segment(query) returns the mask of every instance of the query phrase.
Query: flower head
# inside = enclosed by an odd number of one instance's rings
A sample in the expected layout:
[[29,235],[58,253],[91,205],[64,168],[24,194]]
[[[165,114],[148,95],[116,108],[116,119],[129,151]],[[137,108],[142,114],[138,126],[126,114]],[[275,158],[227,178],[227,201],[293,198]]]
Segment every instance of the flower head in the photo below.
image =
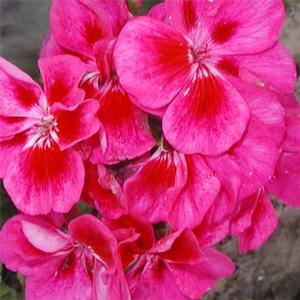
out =
[[99,122],[95,115],[99,107],[96,100],[84,100],[84,91],[78,87],[80,79],[85,70],[84,64],[79,59],[69,56],[56,56],[58,57],[41,59],[39,63],[44,83],[44,92],[31,78],[4,59],[0,60],[0,82],[1,86],[0,103],[0,135],[1,139],[0,146],[2,165],[0,176],[4,179],[4,185],[17,208],[25,213],[32,214],[47,213],[52,210],[59,212],[67,212],[79,199],[83,185],[84,175],[84,169],[81,157],[72,147],[80,141],[89,137],[99,130]]

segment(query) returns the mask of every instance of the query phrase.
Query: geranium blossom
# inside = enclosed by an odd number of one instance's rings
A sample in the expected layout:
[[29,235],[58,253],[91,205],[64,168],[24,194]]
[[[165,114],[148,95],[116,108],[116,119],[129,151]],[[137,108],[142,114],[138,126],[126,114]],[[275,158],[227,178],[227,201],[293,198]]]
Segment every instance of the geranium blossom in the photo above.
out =
[[100,104],[98,115],[102,125],[94,147],[91,158],[92,162],[113,163],[136,157],[151,149],[154,143],[148,124],[147,116],[131,102],[130,95],[121,87],[114,65],[112,53],[117,35],[131,15],[124,1],[99,1],[74,0],[70,1],[53,1],[50,15],[51,33],[45,41],[41,56],[52,56],[62,52],[71,53],[79,57],[86,63],[88,72],[82,78],[81,86],[86,90],[87,96],[98,99]]
[[84,100],[84,91],[77,86],[85,70],[85,66],[79,59],[69,56],[58,56],[54,58],[47,58],[39,60],[39,64],[44,83],[44,91],[27,75],[2,58],[0,62],[0,83],[1,87],[0,98],[0,146],[1,168],[0,175],[4,180],[4,185],[12,200],[18,209],[29,214],[47,213],[51,210],[59,212],[66,212],[70,210],[74,203],[78,202],[84,182],[84,168],[81,156],[71,147],[80,141],[89,137],[97,132],[99,128],[99,121],[95,116],[100,104],[95,100]]
[[[82,299],[110,299],[111,295],[115,295],[115,299],[126,299],[127,295],[125,278],[122,274],[116,252],[117,242],[110,230],[101,222],[91,215],[83,215],[71,221],[68,226],[68,234],[61,231],[41,217],[33,217],[25,215],[18,215],[7,221],[0,234],[0,239],[2,246],[5,242],[7,246],[0,249],[0,259],[11,269],[17,271],[26,276],[26,299],[61,300]],[[103,291],[101,298],[97,298],[97,289]],[[105,297],[104,290],[108,291]]]
[[190,229],[182,229],[169,234],[167,223],[161,223],[154,225],[155,235],[151,225],[137,217],[128,216],[124,216],[119,219],[114,221],[108,221],[108,225],[113,231],[119,242],[119,248],[124,268],[128,270],[126,275],[132,298],[133,299],[197,299],[207,292],[216,282],[220,278],[228,276],[234,271],[234,265],[227,257],[216,250],[211,248],[200,248],[199,243],[194,234]]
[[[146,111],[163,116],[163,128],[166,138],[176,149],[185,153],[217,154],[227,150],[240,139],[246,128],[249,118],[249,110],[245,99],[237,92],[235,87],[226,78],[227,74],[238,76],[239,72],[239,65],[235,65],[231,60],[236,58],[242,60],[241,64],[247,65],[247,57],[271,48],[277,42],[284,15],[284,11],[282,1],[265,0],[263,4],[256,1],[209,1],[193,0],[189,1],[175,0],[167,1],[159,8],[164,9],[165,17],[164,22],[147,17],[136,18],[128,22],[120,33],[115,51],[115,58],[117,70],[122,86],[136,97],[135,103]],[[292,79],[287,88],[290,92],[295,80],[295,70],[292,61],[287,58],[285,68]],[[282,56],[289,57],[283,48],[277,47],[274,51],[280,52]],[[269,63],[274,56],[267,54]],[[270,75],[267,80],[274,81]],[[249,64],[253,63],[250,57]],[[257,77],[262,74],[258,72]],[[263,69],[263,64],[259,70]]]
[[142,215],[153,223],[161,221],[165,221],[171,224],[172,228],[183,228],[188,227],[192,228],[199,224],[205,214],[212,204],[218,194],[220,187],[220,183],[206,164],[203,158],[199,155],[186,155],[178,153],[163,141],[162,144],[157,150],[134,175],[125,180],[124,191],[129,203],[129,211],[133,214]]

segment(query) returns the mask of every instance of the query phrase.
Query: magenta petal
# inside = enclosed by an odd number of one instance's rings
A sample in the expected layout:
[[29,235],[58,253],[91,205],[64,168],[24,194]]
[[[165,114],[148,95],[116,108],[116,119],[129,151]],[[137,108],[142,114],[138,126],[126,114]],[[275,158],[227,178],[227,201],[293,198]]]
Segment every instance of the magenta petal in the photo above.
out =
[[171,224],[172,228],[176,229],[188,227],[192,228],[199,224],[218,194],[220,186],[218,179],[214,177],[211,171],[200,156],[184,156],[175,152],[164,152],[159,149],[155,155],[142,166],[140,170],[125,182],[124,190],[129,202],[129,209],[132,213],[141,214],[153,222],[164,220]]
[[300,207],[300,152],[294,153],[283,152],[281,155],[276,167],[274,175],[271,180],[267,185],[268,190],[277,197],[281,200],[288,205],[292,207]]
[[216,284],[217,280],[226,277],[230,276],[234,271],[234,265],[232,261],[226,256],[220,252],[214,249],[207,248],[204,252],[203,260],[196,264],[178,264],[168,263],[168,268],[172,275],[172,281],[183,294],[189,299],[198,299],[212,288]]
[[1,138],[6,137],[10,137],[16,134],[20,133],[33,126],[36,122],[36,120],[30,118],[20,117],[6,117],[0,116],[0,136]]
[[142,263],[135,266],[135,268],[128,273],[128,280],[129,286],[132,286],[131,291],[132,300],[149,299],[154,299],[156,300],[161,299],[188,300],[189,298],[183,295],[178,288],[174,284],[174,279],[172,275],[163,261],[160,260],[152,263],[150,262],[144,266]]
[[85,264],[84,256],[75,257],[75,255],[72,255],[69,260],[67,267],[61,267],[54,276],[51,277],[46,280],[41,280],[33,279],[29,276],[26,280],[26,286],[25,293],[26,299],[31,300],[63,300],[61,299],[70,300],[81,300],[83,299],[88,300],[92,300],[92,284],[87,271]]
[[70,240],[65,237],[61,232],[54,227],[50,225],[45,222],[40,222],[40,224],[37,222],[31,222],[24,219],[21,223],[23,231],[25,236],[32,245],[39,250],[47,253],[51,253],[55,252],[64,248],[70,244]]
[[274,45],[278,41],[280,32],[284,19],[285,10],[284,9],[283,1],[279,0],[266,0],[262,2],[253,0],[239,0],[235,1],[223,1],[214,19],[213,25],[211,29],[213,47],[213,54],[248,54],[257,53],[267,49]]
[[239,80],[235,80],[235,85],[243,97],[247,102],[251,113],[257,117],[266,124],[271,133],[274,140],[278,146],[282,143],[284,137],[285,131],[285,120],[284,116],[285,114],[284,109],[280,103],[277,94],[265,88],[263,88],[244,83]]
[[[241,183],[241,174],[240,166],[228,155],[217,157],[206,157],[205,159],[210,169],[214,171],[217,177],[221,183],[221,188],[219,196],[222,196],[222,194],[226,194],[224,196],[229,198],[229,202],[231,209],[231,213],[235,209],[236,201],[238,197]],[[219,214],[222,214],[221,210]],[[218,205],[218,203],[215,204]]]
[[50,17],[50,24],[51,30],[55,38],[59,45],[67,49],[93,59],[93,54],[92,50],[94,43],[105,36],[110,26],[106,23],[109,21],[105,18],[100,19],[95,12],[89,9],[88,7],[77,0],[70,0],[66,1],[54,0],[52,3]]
[[148,16],[155,19],[159,20],[164,21],[167,15],[166,14],[166,4],[164,3],[158,3],[153,6],[152,7],[149,11],[147,15]]
[[57,56],[38,59],[39,66],[43,80],[45,93],[49,104],[57,102],[61,103],[65,105],[70,106],[80,103],[84,98],[84,91],[78,88],[78,85],[85,73],[86,69],[85,65],[80,59],[73,56],[67,55],[61,55]]
[[169,206],[179,194],[185,184],[187,175],[186,164],[184,156],[175,152],[165,152],[160,149],[158,149],[156,153],[133,175],[126,180],[124,186],[124,191],[129,203],[129,210],[131,214],[141,215],[151,222],[153,223],[168,219],[168,213],[167,209]]
[[220,188],[220,181],[213,175],[213,171],[208,167],[200,155],[193,155],[191,156],[186,156],[187,173],[188,179],[184,187],[175,201],[169,206],[169,222],[173,229],[183,228],[188,227],[193,228],[199,224],[216,198]]
[[123,214],[127,212],[127,201],[124,196],[123,191],[121,187],[114,176],[107,171],[105,166],[100,165],[98,166],[85,161],[85,182],[83,192],[83,196],[84,200],[91,201],[99,211],[102,216],[109,218],[115,219],[119,217]]
[[57,123],[57,133],[58,139],[57,141],[61,150],[64,150],[73,146],[79,142],[90,137],[96,133],[99,129],[100,123],[96,115],[99,108],[99,103],[95,100],[86,100],[77,106],[71,108],[67,108],[63,105],[59,104],[53,105],[51,109]]
[[221,188],[218,196],[200,224],[193,230],[198,240],[201,247],[205,247],[213,245],[225,238],[229,234],[230,219],[235,209],[239,193],[241,182],[241,173],[240,168],[234,160],[227,155],[219,157],[213,158],[206,157],[206,160],[210,168],[215,171],[217,177],[221,182]]
[[40,58],[49,57],[59,55],[71,54],[69,51],[59,46],[59,45],[56,41],[52,33],[51,32],[47,34],[48,35],[44,38],[43,42],[39,55]]
[[128,22],[121,32],[115,47],[114,55],[117,72],[120,78],[121,85],[131,94],[137,98],[131,99],[139,106],[146,109],[156,109],[161,108],[170,103],[184,84],[190,71],[189,68],[189,57],[188,59],[189,48],[188,43],[182,35],[170,27],[159,21],[148,17],[139,17]]
[[[26,275],[30,272],[27,267],[26,260],[29,260],[34,257],[35,259],[40,258],[44,258],[44,253],[34,248],[27,239],[24,234],[22,228],[21,221],[25,219],[26,220],[28,216],[22,215],[18,215],[9,219],[3,226],[0,232],[0,239],[1,245],[6,244],[6,247],[0,246],[0,256],[1,262],[5,264],[7,267],[13,271],[18,271]],[[27,252],[25,251],[29,252],[27,256],[23,254]]]
[[94,270],[93,279],[94,277],[93,287],[93,291],[95,295],[95,299],[108,300],[114,299],[115,300],[131,300],[129,289],[125,277],[125,275],[120,262],[117,262],[117,267],[113,273],[109,271],[109,273],[103,265],[97,264]]
[[89,247],[99,260],[107,266],[105,267],[113,267],[115,264],[115,253],[117,245],[117,242],[111,231],[99,220],[95,217],[91,215],[86,214],[78,217],[70,222],[68,226],[69,231],[73,238],[75,240]]
[[14,164],[20,154],[20,153],[27,138],[25,134],[19,134],[11,137],[6,140],[0,141],[0,166],[1,164],[0,173],[0,178],[4,178],[10,164]]
[[104,36],[108,36],[111,37],[112,35],[117,36],[127,20],[132,16],[129,11],[126,3],[124,3],[124,0],[118,1],[120,0],[79,0],[79,2],[83,4],[96,14],[102,27],[103,32]]
[[18,68],[6,60],[0,57],[0,116],[21,117],[37,116],[38,105],[41,97],[43,97],[43,93],[41,89],[36,82],[35,82],[26,74]]
[[99,99],[100,103],[100,108],[98,114],[103,127],[100,131],[100,136],[102,157],[101,161],[105,163],[114,163],[128,159],[131,159],[139,156],[150,150],[154,146],[155,142],[152,136],[149,128],[147,115],[130,102],[129,96],[119,85],[112,82],[110,88],[103,93]]
[[56,144],[52,144],[52,146],[43,148],[35,147],[24,150],[17,156],[15,161],[10,166],[5,174],[4,185],[12,200],[18,209],[25,213],[34,215],[39,214],[45,214],[52,210],[59,212],[68,212],[74,204],[79,201],[84,179],[84,167],[80,155],[72,150],[61,152]]
[[201,72],[194,74],[194,79],[188,83],[182,91],[178,93],[175,99],[168,108],[163,118],[163,130],[167,140],[176,149],[187,154],[199,153],[209,155],[218,154],[227,150],[236,142],[239,140],[244,132],[249,119],[249,113],[248,106],[242,98],[229,83],[220,78],[209,73],[205,76]]
[[264,85],[285,93],[293,93],[296,81],[296,68],[294,60],[289,54],[285,47],[279,43],[278,43],[273,47],[264,52],[258,54],[243,56],[236,56],[234,59],[238,64],[240,70],[239,73],[240,78],[244,80],[255,84]]
[[238,236],[240,234],[250,227],[252,223],[252,217],[256,207],[258,199],[261,195],[261,190],[260,192],[256,192],[255,194],[248,197],[247,198],[239,199],[237,207],[235,212],[231,219],[230,231],[232,235]]
[[222,189],[221,192],[199,225],[193,229],[193,231],[198,240],[200,247],[203,248],[211,246],[221,241],[226,238],[229,233],[230,223],[230,215],[232,212],[232,207],[233,201]]
[[184,229],[175,232],[161,239],[150,249],[149,253],[156,255],[162,258],[166,261],[176,263],[189,263],[191,264],[200,260],[202,256],[202,251],[200,250],[198,242],[193,232],[189,229]]
[[108,86],[98,87],[96,86],[95,91],[97,94],[102,92],[99,91],[102,90],[106,91],[109,89],[109,81],[111,80],[112,74],[114,70],[113,54],[113,50],[116,40],[115,38],[106,38],[100,40],[94,45],[93,50],[95,58],[96,58],[97,70],[99,73],[101,83],[105,82]]
[[[69,244],[66,236],[63,237],[62,233],[54,232],[56,229],[40,217],[34,217],[23,215],[18,215],[8,220],[4,225],[0,233],[0,241],[1,245],[7,245],[4,247],[0,247],[0,259],[10,270],[17,271],[26,276],[29,276],[37,278],[46,278],[52,275],[64,258],[64,255],[59,255],[59,251]],[[42,230],[40,232],[36,232],[39,236],[33,237],[35,244],[44,245],[49,250],[51,247],[51,250],[58,251],[56,255],[53,255],[36,248],[26,236],[23,229],[23,222],[28,222],[37,226]],[[51,240],[55,242],[55,247],[52,247],[51,244],[46,245],[42,240],[45,241],[42,232],[44,229],[52,231]],[[58,243],[57,237],[59,237],[59,241]]]
[[[142,249],[142,253],[148,250],[152,247],[155,239],[152,225],[143,219],[142,217],[130,215],[122,215],[119,219],[115,220],[104,219],[105,223],[114,233],[119,241],[122,241],[122,244],[126,244],[126,243],[138,240],[137,248]],[[124,254],[131,256],[136,253],[129,252]],[[124,232],[126,233],[124,238]],[[129,232],[129,238],[127,237]]]
[[283,107],[287,110],[292,109],[292,110],[297,109],[295,110],[299,109],[299,105],[298,101],[295,96],[296,95],[291,94],[287,94],[285,95],[280,95],[279,100]]
[[272,177],[277,160],[279,155],[279,151],[274,141],[271,133],[263,122],[253,115],[252,116],[249,125],[241,142],[235,146],[230,151],[230,155],[240,167],[242,174],[242,181],[240,193],[240,197],[243,198],[248,196],[254,193],[265,184]]
[[300,134],[299,136],[300,128],[300,107],[296,110],[291,111],[286,111],[286,119],[285,117],[286,123],[286,135],[282,145],[281,146],[285,151],[290,152],[300,152]]
[[[249,206],[251,218],[249,226],[244,230],[238,234],[239,244],[239,251],[242,253],[255,249],[262,245],[270,236],[276,228],[278,223],[276,211],[273,206],[267,195],[263,191],[259,191],[258,193],[240,201],[250,202],[248,206]],[[235,217],[239,220],[243,218],[243,214],[239,214]]]

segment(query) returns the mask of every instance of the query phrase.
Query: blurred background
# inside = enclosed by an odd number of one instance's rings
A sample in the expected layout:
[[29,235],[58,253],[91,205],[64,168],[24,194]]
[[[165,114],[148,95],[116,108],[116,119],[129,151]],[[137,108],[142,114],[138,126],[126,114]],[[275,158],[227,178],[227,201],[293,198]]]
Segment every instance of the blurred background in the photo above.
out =
[[[274,201],[280,220],[278,228],[270,240],[258,250],[244,255],[238,255],[235,240],[229,239],[220,246],[235,262],[237,266],[236,273],[231,278],[221,281],[213,291],[203,298],[207,300],[300,300],[300,210],[293,210]],[[48,31],[48,16],[50,4],[50,0],[0,0],[0,55],[9,60],[31,75],[35,79],[39,78],[37,66],[37,60],[39,51],[43,38]],[[299,65],[300,59],[300,0],[286,0],[286,20],[282,35],[282,41],[286,46]],[[8,300],[23,299],[23,278],[17,274],[9,272],[0,263],[0,300]],[[0,181],[0,223],[2,223],[16,212],[8,198]],[[144,0],[145,5],[144,10],[145,11],[159,0]],[[300,85],[298,80],[297,91],[298,100],[300,97]]]

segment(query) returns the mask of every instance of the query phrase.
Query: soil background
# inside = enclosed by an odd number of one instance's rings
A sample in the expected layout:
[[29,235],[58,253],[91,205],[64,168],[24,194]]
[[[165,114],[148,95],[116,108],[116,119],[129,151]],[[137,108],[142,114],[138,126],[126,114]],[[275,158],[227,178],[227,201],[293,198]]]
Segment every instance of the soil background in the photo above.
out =
[[[229,239],[220,246],[236,263],[236,272],[231,278],[223,280],[209,293],[202,299],[209,300],[300,300],[300,210],[292,210],[274,200],[279,215],[279,226],[269,241],[256,251],[243,255],[238,255],[235,240]],[[48,17],[50,0],[0,0],[0,55],[11,61],[38,80],[37,59],[42,40],[48,30]],[[300,0],[286,0],[286,20],[281,39],[299,64],[300,60]],[[1,223],[15,212],[0,185],[0,211]],[[16,276],[3,269],[1,274],[6,278],[4,282],[20,292],[20,285],[14,283]],[[15,298],[15,293],[2,293],[0,284],[0,299],[22,299],[23,295]],[[144,0],[147,10],[156,1]],[[300,97],[300,85],[298,80],[297,91],[298,100]]]

